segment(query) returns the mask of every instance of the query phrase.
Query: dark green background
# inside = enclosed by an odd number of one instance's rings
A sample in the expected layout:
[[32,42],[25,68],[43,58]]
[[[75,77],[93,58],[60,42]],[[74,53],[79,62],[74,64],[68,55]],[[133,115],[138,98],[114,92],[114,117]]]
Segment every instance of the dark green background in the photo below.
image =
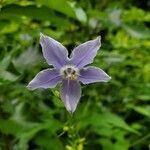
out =
[[[150,23],[150,2],[146,0],[78,0],[74,1],[60,0],[0,0],[0,101],[0,150],[148,150],[150,146],[150,31],[149,27]],[[30,91],[25,87],[31,79],[41,70],[49,67],[42,56],[41,49],[39,42],[39,36],[40,32],[49,35],[64,44],[68,49],[70,53],[74,47],[86,41],[101,35],[102,39],[102,46],[95,59],[93,65],[101,68],[107,72],[113,79],[107,83],[99,83],[88,85],[82,85],[82,97],[75,113],[71,116],[66,110],[59,97],[59,87],[53,90],[49,89],[45,90],[41,89]]]

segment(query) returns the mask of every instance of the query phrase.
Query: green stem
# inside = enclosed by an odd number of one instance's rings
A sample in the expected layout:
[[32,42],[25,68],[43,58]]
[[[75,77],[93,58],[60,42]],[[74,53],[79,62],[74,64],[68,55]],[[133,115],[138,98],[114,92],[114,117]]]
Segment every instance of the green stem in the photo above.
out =
[[77,143],[78,145],[77,140],[79,137],[78,132],[76,126],[76,121],[74,117],[74,114],[70,114],[68,118],[68,122],[69,132],[68,133],[70,137],[70,142],[73,149],[74,150],[78,149],[77,148]]

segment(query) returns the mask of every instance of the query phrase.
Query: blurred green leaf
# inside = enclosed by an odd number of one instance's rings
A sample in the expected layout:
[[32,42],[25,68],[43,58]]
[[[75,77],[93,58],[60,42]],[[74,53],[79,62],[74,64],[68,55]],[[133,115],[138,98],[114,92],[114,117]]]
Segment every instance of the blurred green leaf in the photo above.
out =
[[135,7],[133,7],[127,10],[123,11],[122,17],[124,22],[134,22],[137,21],[135,22],[139,21],[140,22],[145,21],[149,21],[150,19],[150,14],[143,10],[143,9]]
[[22,69],[22,71],[26,69],[26,70],[29,69],[30,69],[41,61],[41,59],[40,54],[39,56],[37,49],[39,48],[35,47],[30,47],[22,53],[21,54],[21,55],[14,59],[13,62],[16,68],[17,68],[21,71]]
[[8,84],[8,83],[16,81],[18,78],[19,80],[19,76],[5,70],[0,70],[0,85]]
[[77,6],[77,3],[75,2],[69,2],[70,5],[73,9],[76,16],[78,20],[84,23],[86,23],[87,19],[87,17],[85,12],[81,7]]
[[150,107],[148,106],[140,106],[128,105],[128,107],[133,109],[139,113],[147,117],[150,117]]
[[123,141],[119,141],[114,144],[114,150],[128,150],[129,148],[129,142],[125,141],[127,140],[121,140]]
[[19,27],[19,24],[15,22],[10,22],[10,23],[2,27],[0,32],[1,34],[5,34],[17,31]]
[[[75,14],[73,9],[69,4],[67,0],[53,0],[55,1],[51,0],[36,0],[38,3],[39,4],[47,6],[50,8],[62,13],[66,14],[67,16],[75,18]],[[59,7],[59,6],[63,6],[64,7]]]
[[39,20],[43,21],[47,20],[52,22],[53,23],[59,24],[57,23],[59,22],[63,22],[61,23],[65,22],[65,20],[59,17],[56,18],[54,14],[55,13],[51,11],[51,10],[46,7],[42,6],[43,7],[29,6],[25,6],[13,5],[9,5],[7,6],[2,8],[0,15],[0,20],[4,19],[11,20],[16,20],[18,22],[22,21],[20,19],[24,17],[26,17]]
[[134,133],[138,134],[138,132],[131,127],[120,117],[114,114],[110,113],[106,113],[106,115],[105,113],[103,117],[107,119],[104,119],[109,123],[117,127],[119,127],[123,129],[127,130]]
[[101,138],[100,141],[101,145],[102,143],[103,150],[113,150],[113,144],[110,140],[105,138]]
[[43,147],[44,147],[45,150],[51,150],[49,149],[56,150],[64,150],[64,145],[63,147],[64,143],[63,145],[58,138],[59,137],[52,137],[49,132],[45,135],[44,136],[44,137],[40,135],[37,137],[35,141],[37,145],[39,145]]
[[124,24],[123,27],[127,32],[129,34],[134,38],[141,39],[149,39],[150,37],[150,30],[148,28],[141,24]]
[[136,130],[131,127],[120,117],[112,113],[104,113],[100,114],[96,113],[94,113],[88,118],[89,119],[84,121],[86,122],[82,124],[91,124],[93,126],[100,127],[100,128],[104,126],[104,127],[108,127],[112,126],[121,128],[130,132],[132,132],[136,134],[139,134]]
[[150,81],[150,75],[149,77],[150,73],[150,63],[147,63],[143,68],[143,72],[144,80],[148,82]]
[[32,128],[34,129],[28,130],[28,131],[23,133],[20,135],[19,148],[23,150],[24,150],[28,149],[28,145],[27,145],[29,140],[31,140],[35,135],[36,134],[40,131],[46,128],[47,126],[48,125],[40,124],[42,125],[37,125],[39,126]]
[[29,130],[25,132],[20,135],[19,148],[23,150],[26,150],[28,146],[27,145],[28,142],[39,132],[43,130],[47,130],[50,131],[51,134],[54,134],[56,131],[57,130],[60,128],[60,124],[57,124],[59,123],[53,121],[49,121],[49,122],[37,124],[34,128],[34,126]]
[[75,13],[79,21],[84,22],[82,23],[86,23],[87,19],[87,17],[85,13],[82,8],[75,8]]
[[112,23],[113,24],[116,26],[120,26],[121,24],[121,13],[122,13],[121,9],[115,9],[111,10],[108,10],[108,17],[109,19]]
[[4,57],[6,58],[3,58],[0,62],[0,69],[3,70],[1,69],[5,70],[9,65],[11,60],[11,55],[10,54],[6,54],[8,55]]
[[4,132],[6,134],[10,134],[15,135],[13,136],[19,135],[23,132],[26,132],[28,129],[28,127],[27,127],[23,124],[16,122],[18,121],[12,120],[8,120],[0,119],[0,128],[1,132]]

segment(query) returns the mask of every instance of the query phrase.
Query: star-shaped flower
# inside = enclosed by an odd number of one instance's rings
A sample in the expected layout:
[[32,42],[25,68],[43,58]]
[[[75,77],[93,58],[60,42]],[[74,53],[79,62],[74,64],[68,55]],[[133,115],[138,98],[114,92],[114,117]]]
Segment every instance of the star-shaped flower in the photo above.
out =
[[40,42],[42,49],[43,55],[49,65],[53,65],[54,68],[51,69],[49,68],[39,72],[28,85],[28,88],[33,90],[39,88],[54,88],[61,81],[60,95],[63,102],[67,110],[68,111],[72,113],[74,112],[80,99],[81,95],[81,91],[80,82],[84,83],[82,84],[87,84],[97,82],[106,82],[108,81],[112,78],[106,74],[103,70],[96,67],[89,66],[85,67],[87,65],[93,62],[94,57],[95,57],[97,52],[100,48],[101,44],[101,37],[97,37],[95,40],[91,40],[84,43],[80,45],[75,48],[74,49],[70,57],[68,57],[68,52],[66,48],[60,43],[52,38],[48,36],[41,34],[40,37]]

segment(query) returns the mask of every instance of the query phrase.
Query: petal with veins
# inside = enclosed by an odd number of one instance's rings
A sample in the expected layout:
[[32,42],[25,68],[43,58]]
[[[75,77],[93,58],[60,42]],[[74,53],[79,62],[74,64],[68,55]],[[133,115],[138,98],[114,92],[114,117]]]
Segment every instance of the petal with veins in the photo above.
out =
[[72,113],[74,112],[76,108],[78,103],[81,96],[81,88],[79,83],[77,82],[79,81],[71,80],[64,80],[62,83],[60,91],[61,97],[61,98],[63,101],[67,110]]
[[42,47],[42,49],[43,55],[49,65],[53,65],[54,67],[58,69],[62,67],[63,65],[67,64],[69,60],[68,56],[68,52],[66,48],[60,43],[52,38],[42,34],[41,32],[40,37],[40,43]]
[[54,69],[48,69],[44,70],[38,73],[28,85],[27,87],[32,90],[39,88],[54,88],[57,84],[57,83],[61,81],[61,78],[58,70]]
[[99,49],[101,45],[101,38],[100,36],[98,37],[94,40],[91,40],[84,43],[76,47],[73,51],[70,58],[70,62],[79,68],[81,68],[88,64],[92,63],[95,56],[96,56],[97,52]]
[[98,82],[107,82],[112,78],[106,74],[102,69],[95,67],[86,67],[88,68],[84,68],[80,70],[80,74],[78,78],[79,82],[80,81],[84,84],[86,84]]

